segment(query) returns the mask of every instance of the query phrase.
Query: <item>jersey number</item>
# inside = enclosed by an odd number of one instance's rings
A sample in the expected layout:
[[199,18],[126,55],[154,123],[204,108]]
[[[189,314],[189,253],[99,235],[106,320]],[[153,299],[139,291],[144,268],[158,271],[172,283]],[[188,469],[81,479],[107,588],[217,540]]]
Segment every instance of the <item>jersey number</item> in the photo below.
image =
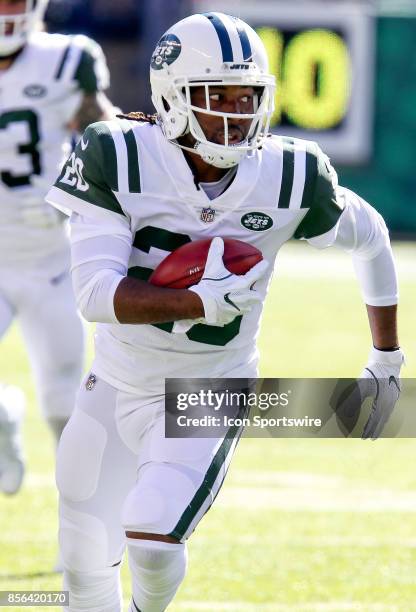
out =
[[19,155],[28,155],[31,161],[32,167],[29,174],[18,175],[8,171],[1,171],[0,176],[4,184],[11,188],[23,186],[30,184],[30,178],[33,174],[40,175],[41,173],[40,154],[38,149],[38,145],[40,140],[38,121],[37,115],[31,110],[18,110],[6,112],[0,115],[0,130],[6,130],[13,124],[22,123],[26,125],[28,129],[28,135],[30,139],[26,142],[17,145],[17,151]]
[[[170,252],[191,241],[188,235],[176,233],[151,226],[147,226],[136,233],[133,246],[145,253],[149,253],[151,247],[156,248]],[[230,323],[222,327],[218,327],[200,324],[194,325],[186,334],[190,340],[206,344],[220,346],[224,346],[229,343],[232,339],[238,335],[241,324],[242,316],[238,316]],[[127,275],[147,281],[153,271],[153,269],[137,266],[129,269]],[[164,323],[162,324],[155,324],[154,326],[167,332],[171,333],[173,328],[173,323]]]

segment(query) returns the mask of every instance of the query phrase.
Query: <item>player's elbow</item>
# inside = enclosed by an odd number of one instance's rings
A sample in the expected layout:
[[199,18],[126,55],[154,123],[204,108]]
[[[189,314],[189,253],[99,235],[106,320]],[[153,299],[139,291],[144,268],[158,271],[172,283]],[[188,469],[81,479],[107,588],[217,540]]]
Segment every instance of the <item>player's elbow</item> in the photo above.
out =
[[359,239],[356,246],[355,255],[364,259],[374,259],[381,252],[386,249],[390,250],[390,243],[389,232],[383,217],[372,207],[369,204],[365,203],[367,215],[366,225],[361,232],[358,232]]
[[78,309],[84,320],[90,323],[101,322],[107,322],[105,321],[100,321],[100,313],[96,309],[92,308],[88,301],[83,299],[77,299]]
[[382,216],[369,204],[355,193],[345,188],[339,188],[339,192],[344,198],[346,205],[340,219],[335,245],[348,251],[353,253],[354,256],[367,260],[375,258],[382,250],[390,248],[390,242],[388,229]]
[[79,311],[85,320],[89,322],[104,323],[118,323],[114,310],[114,295],[118,285],[125,276],[113,270],[102,270],[92,277],[87,284],[81,287],[77,284],[73,273],[73,281],[76,300]]

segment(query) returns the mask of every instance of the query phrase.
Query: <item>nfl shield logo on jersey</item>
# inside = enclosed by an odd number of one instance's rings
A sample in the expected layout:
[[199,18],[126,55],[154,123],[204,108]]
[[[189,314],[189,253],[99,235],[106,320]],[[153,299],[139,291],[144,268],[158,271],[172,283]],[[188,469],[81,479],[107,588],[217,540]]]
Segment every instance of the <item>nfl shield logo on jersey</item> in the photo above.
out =
[[216,213],[215,209],[214,209],[210,207],[206,208],[203,208],[201,212],[201,216],[200,217],[203,222],[208,223],[213,222],[215,218],[215,213]]
[[91,391],[94,389],[96,382],[96,377],[92,372],[89,376],[85,385],[86,390]]

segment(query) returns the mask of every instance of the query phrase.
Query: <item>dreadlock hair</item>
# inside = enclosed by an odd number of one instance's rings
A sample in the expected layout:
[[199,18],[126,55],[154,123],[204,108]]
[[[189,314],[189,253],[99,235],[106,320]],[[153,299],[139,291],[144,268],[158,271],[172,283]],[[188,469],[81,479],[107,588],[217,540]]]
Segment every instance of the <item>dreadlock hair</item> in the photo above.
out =
[[146,122],[152,124],[150,125],[155,125],[157,121],[157,114],[148,114],[140,111],[138,112],[131,112],[127,114],[118,114],[116,118],[120,118],[142,122]]

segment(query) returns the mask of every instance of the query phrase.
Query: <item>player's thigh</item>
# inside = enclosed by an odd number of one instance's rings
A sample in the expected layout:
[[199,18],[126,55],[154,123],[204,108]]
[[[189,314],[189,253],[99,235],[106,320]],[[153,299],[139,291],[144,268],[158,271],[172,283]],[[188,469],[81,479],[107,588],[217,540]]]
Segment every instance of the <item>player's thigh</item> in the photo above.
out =
[[242,429],[231,428],[225,438],[165,438],[164,410],[161,406],[152,408],[153,416],[147,420],[150,424],[141,439],[141,443],[138,455],[138,478],[136,484],[127,497],[123,512],[123,523],[127,531],[135,531],[168,535],[182,541],[187,539],[212,504],[224,480]]
[[78,394],[76,407],[63,433],[58,447],[56,480],[60,495],[60,541],[65,565],[75,570],[86,571],[100,568],[119,562],[124,548],[124,532],[121,522],[121,510],[125,497],[134,484],[136,476],[137,456],[128,449],[119,435],[114,417],[118,391],[100,379],[94,378],[94,384],[88,384],[84,381]]
[[81,376],[84,346],[84,329],[77,310],[69,273],[65,273],[60,277],[50,279],[46,278],[39,279],[37,284],[32,283],[32,295],[19,310],[19,317],[24,337],[33,367],[39,374],[46,373],[59,374],[66,371],[77,371],[77,375]]

